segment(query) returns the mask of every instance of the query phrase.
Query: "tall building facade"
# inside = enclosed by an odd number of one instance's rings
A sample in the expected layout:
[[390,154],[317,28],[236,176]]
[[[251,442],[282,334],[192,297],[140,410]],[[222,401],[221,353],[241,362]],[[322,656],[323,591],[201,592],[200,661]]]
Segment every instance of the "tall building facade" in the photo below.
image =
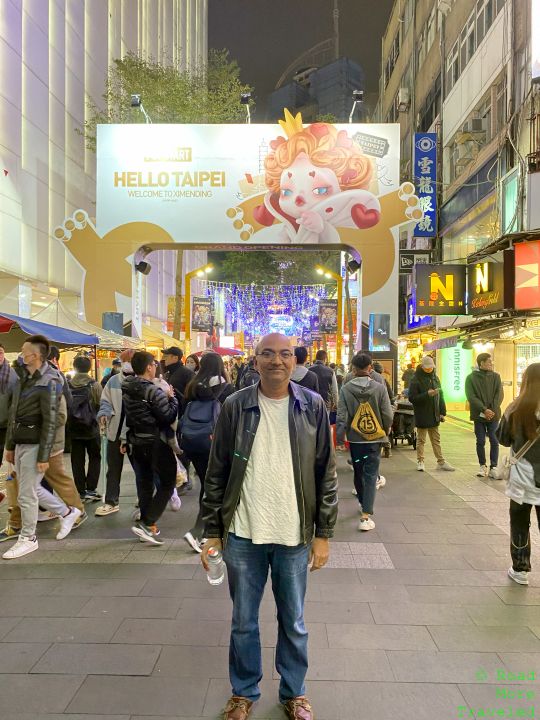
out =
[[[113,60],[133,51],[185,70],[207,60],[207,0],[1,0],[0,12],[0,309],[29,317],[58,297],[75,309],[81,292],[84,271],[69,251],[69,243],[60,242],[51,232],[79,207],[95,216],[95,154],[86,148],[81,131],[87,118],[89,99],[101,107],[107,71]],[[143,311],[166,321],[166,301],[159,296],[174,293],[174,258],[155,253],[152,274],[148,277]]]
[[[433,262],[467,264],[470,270],[479,263],[503,264],[512,266],[490,299],[505,297],[503,312],[489,311],[489,297],[481,300],[488,306],[481,312],[469,302],[469,316],[440,316],[431,325],[413,333],[420,343],[431,332],[432,342],[423,345],[425,351],[442,349],[450,334],[444,330],[461,328],[460,339],[466,338],[476,352],[485,349],[496,354],[497,369],[507,378],[507,402],[517,393],[525,365],[540,358],[535,315],[540,311],[540,300],[525,307],[518,304],[520,242],[540,239],[540,213],[535,212],[540,202],[540,87],[531,75],[533,48],[540,32],[539,21],[533,22],[534,8],[540,16],[539,0],[396,0],[383,42],[378,116],[382,120],[400,123],[402,143],[402,180],[418,181],[418,173],[412,163],[414,132],[437,132],[438,166],[437,200],[438,214],[437,231],[432,239],[416,239],[414,231],[402,239],[402,248],[431,249]],[[404,275],[400,280],[403,299],[412,294],[412,275]],[[402,300],[403,329],[410,329],[406,301]],[[524,280],[529,290],[536,281],[534,274]],[[460,352],[454,352],[453,358],[460,363]],[[469,286],[469,301],[475,289]]]
[[[270,94],[268,104],[268,115],[270,121],[282,118],[283,108],[287,108],[292,112],[300,111],[305,122],[313,122],[321,115],[332,114],[338,122],[347,122],[353,102],[352,97],[353,90],[363,90],[365,85],[364,72],[361,66],[348,58],[343,57],[321,66],[309,66],[296,72],[291,81],[281,86]],[[362,120],[359,111],[355,118],[356,122]]]

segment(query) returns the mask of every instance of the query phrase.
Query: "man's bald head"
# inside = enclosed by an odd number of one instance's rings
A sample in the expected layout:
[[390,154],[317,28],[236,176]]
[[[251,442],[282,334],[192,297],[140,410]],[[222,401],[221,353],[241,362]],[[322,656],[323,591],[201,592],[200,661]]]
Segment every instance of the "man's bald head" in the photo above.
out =
[[261,338],[256,347],[255,366],[261,377],[261,388],[266,395],[265,388],[276,390],[279,394],[288,392],[288,384],[295,365],[295,359],[290,339],[281,333],[271,333]]

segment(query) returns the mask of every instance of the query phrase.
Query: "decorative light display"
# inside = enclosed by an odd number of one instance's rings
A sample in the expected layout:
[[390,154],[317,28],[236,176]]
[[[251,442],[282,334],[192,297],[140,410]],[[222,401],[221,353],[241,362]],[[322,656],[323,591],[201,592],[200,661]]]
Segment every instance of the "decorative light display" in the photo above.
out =
[[244,331],[247,337],[258,337],[277,330],[291,336],[301,337],[304,330],[310,330],[311,318],[318,315],[318,305],[320,300],[330,297],[335,293],[335,284],[297,285],[258,285],[254,284],[244,285],[207,281],[206,286],[206,294],[212,298],[214,307],[224,303],[225,334]]

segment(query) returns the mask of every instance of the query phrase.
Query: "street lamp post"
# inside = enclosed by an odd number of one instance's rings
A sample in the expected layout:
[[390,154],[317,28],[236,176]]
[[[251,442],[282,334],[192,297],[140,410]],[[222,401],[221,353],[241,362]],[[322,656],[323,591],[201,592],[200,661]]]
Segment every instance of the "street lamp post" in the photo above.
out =
[[343,286],[342,277],[333,271],[320,265],[316,265],[315,269],[318,274],[323,276],[328,279],[334,279],[337,284],[337,321],[336,344],[336,363],[340,364],[342,360],[343,328]]
[[186,273],[185,278],[184,298],[185,316],[185,335],[186,355],[190,353],[191,331],[191,282],[195,277],[202,278],[213,270],[214,265],[210,263],[208,264]]

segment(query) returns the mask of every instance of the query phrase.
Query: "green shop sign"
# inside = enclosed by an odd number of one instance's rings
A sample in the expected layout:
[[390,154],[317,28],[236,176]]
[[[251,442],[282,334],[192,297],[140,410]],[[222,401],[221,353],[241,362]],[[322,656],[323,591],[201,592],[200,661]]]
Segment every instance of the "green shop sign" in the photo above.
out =
[[465,380],[472,370],[473,362],[473,350],[463,350],[460,345],[452,348],[447,348],[440,350],[440,359],[442,370],[440,378],[445,399],[447,403],[466,403],[465,386]]

